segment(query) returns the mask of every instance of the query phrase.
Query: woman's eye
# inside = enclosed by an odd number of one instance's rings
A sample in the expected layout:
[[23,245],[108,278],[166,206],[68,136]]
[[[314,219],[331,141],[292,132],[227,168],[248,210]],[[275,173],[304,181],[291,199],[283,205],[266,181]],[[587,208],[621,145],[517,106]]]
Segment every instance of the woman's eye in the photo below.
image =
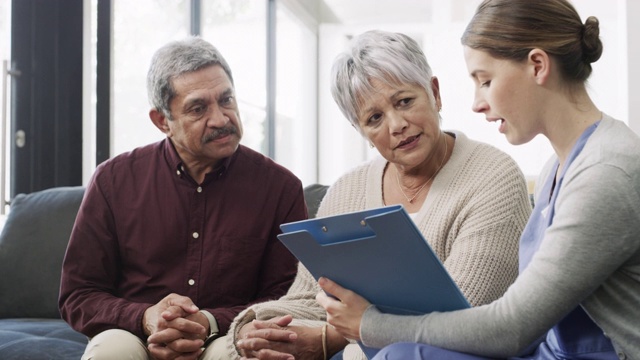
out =
[[488,87],[490,85],[491,81],[489,79],[488,81],[484,81],[480,83],[480,87]]
[[367,123],[368,124],[375,124],[379,122],[381,118],[381,115],[379,114],[375,114],[368,118]]
[[403,107],[411,104],[413,100],[413,98],[403,98],[398,101],[398,105],[399,107]]

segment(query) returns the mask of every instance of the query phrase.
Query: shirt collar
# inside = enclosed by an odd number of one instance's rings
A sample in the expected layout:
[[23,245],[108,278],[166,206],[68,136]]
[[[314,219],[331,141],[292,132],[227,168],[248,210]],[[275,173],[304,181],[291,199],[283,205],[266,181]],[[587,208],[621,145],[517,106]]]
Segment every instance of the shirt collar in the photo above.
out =
[[[184,164],[171,140],[168,137],[163,140],[163,145],[165,154],[168,164],[173,171],[182,178],[186,177],[191,178],[186,171]],[[206,175],[204,183],[207,183],[214,179],[220,178],[224,174],[231,164],[233,160],[237,157],[237,153],[241,151],[242,145],[239,145],[234,154],[222,160],[218,166],[212,171]]]

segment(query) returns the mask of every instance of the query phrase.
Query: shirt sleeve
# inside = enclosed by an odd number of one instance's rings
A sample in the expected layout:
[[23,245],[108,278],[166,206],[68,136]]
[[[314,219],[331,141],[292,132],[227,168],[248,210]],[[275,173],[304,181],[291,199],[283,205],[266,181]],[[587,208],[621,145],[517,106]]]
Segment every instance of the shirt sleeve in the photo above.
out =
[[100,182],[107,174],[104,167],[98,167],[87,188],[74,225],[63,263],[59,304],[62,317],[76,330],[90,337],[108,329],[119,328],[126,330],[142,338],[146,337],[142,327],[142,319],[145,310],[153,304],[131,302],[115,296],[120,262],[114,220],[105,193],[109,186]]
[[543,334],[577,306],[623,265],[628,258],[639,251],[639,234],[637,220],[640,215],[640,198],[630,177],[619,167],[597,164],[581,170],[578,175],[566,179],[557,200],[553,223],[547,230],[542,244],[530,263],[502,298],[488,305],[449,313],[433,313],[422,316],[398,316],[383,314],[373,308],[366,310],[361,325],[361,337],[366,345],[380,347],[399,341],[419,342],[453,350],[486,356],[503,358],[516,355]]

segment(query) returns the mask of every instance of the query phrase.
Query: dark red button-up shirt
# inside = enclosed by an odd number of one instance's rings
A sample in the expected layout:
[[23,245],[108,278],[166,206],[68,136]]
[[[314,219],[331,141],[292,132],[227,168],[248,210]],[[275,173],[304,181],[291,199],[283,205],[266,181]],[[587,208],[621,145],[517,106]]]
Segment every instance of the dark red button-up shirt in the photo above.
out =
[[62,316],[72,327],[88,336],[113,328],[124,329],[143,338],[142,318],[145,310],[169,294],[176,293],[191,298],[197,306],[212,313],[216,319],[221,333],[226,332],[234,316],[250,304],[277,298],[286,292],[296,274],[296,260],[277,238],[280,224],[305,219],[307,215],[301,182],[292,173],[261,154],[242,146],[215,171],[208,174],[202,184],[197,184],[182,168],[182,163],[170,141],[166,139],[118,156],[98,166],[87,189],[75,223],[63,265],[59,303]]

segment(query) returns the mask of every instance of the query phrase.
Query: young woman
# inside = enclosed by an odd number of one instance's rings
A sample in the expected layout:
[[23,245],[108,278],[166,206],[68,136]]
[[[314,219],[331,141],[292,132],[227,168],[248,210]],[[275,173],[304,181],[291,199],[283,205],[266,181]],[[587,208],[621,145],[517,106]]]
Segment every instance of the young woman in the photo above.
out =
[[536,206],[520,241],[520,275],[503,297],[488,305],[455,312],[406,317],[383,314],[361,297],[326,279],[320,279],[320,287],[342,300],[340,302],[319,293],[318,301],[327,310],[329,322],[345,337],[360,340],[368,346],[381,347],[394,343],[378,353],[379,359],[462,359],[519,357],[529,359],[640,359],[640,227],[640,138],[623,123],[610,117],[597,108],[588,95],[585,83],[591,72],[591,65],[602,53],[598,20],[590,16],[584,24],[572,5],[564,0],[484,0],[462,36],[468,70],[476,86],[473,110],[485,114],[488,121],[499,123],[499,130],[513,144],[524,144],[540,134],[548,138],[556,153],[541,174],[536,194]]

